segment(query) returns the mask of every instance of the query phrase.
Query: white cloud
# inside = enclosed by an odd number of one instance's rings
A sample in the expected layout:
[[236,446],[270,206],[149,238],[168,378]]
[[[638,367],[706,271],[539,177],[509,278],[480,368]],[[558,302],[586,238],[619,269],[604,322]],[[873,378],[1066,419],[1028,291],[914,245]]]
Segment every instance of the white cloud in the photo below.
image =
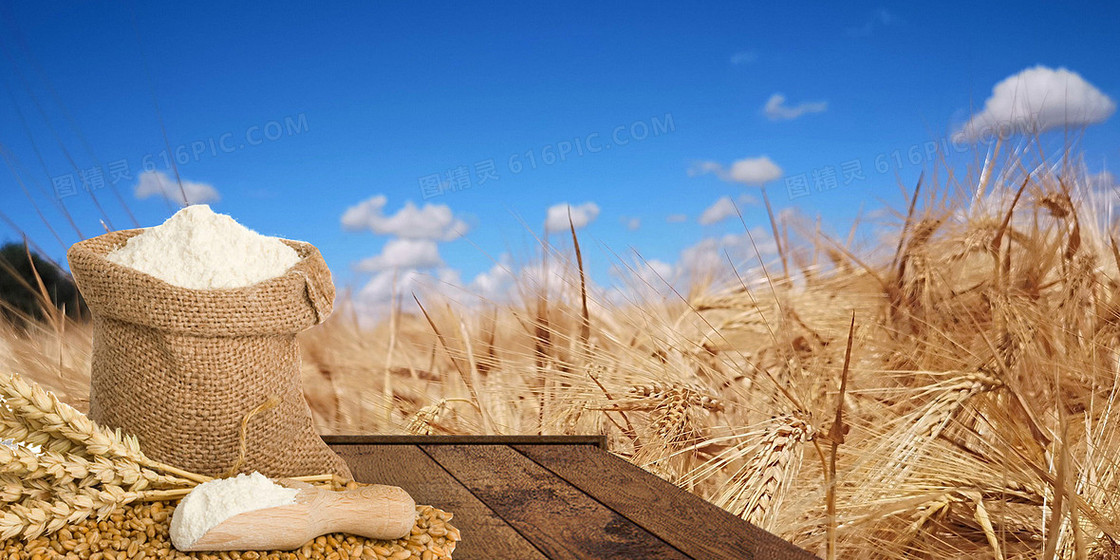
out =
[[739,51],[732,55],[730,62],[733,65],[744,65],[754,63],[758,58],[758,52],[751,50]]
[[638,259],[626,266],[620,264],[612,267],[610,273],[620,281],[622,285],[610,290],[607,295],[619,304],[647,302],[661,300],[672,295],[677,269],[672,264],[656,259],[643,260]]
[[722,164],[714,161],[706,160],[694,162],[687,171],[687,174],[691,177],[709,174],[714,174],[722,177],[724,170]]
[[455,287],[462,286],[458,271],[448,268],[439,268],[431,273],[414,270],[385,270],[373,276],[357,294],[355,302],[360,311],[374,316],[385,312],[395,296],[404,308],[414,309],[415,305],[412,301],[413,292],[423,302],[425,296],[440,294],[450,294]]
[[[1087,188],[1086,196],[1095,207],[1111,209],[1120,206],[1120,183],[1113,174],[1106,170],[1095,174],[1086,174],[1085,181]],[[1111,225],[1112,221],[1110,216],[1106,223]],[[1111,216],[1113,212],[1109,211],[1106,215]]]
[[624,216],[620,218],[620,222],[626,226],[628,230],[633,231],[640,229],[641,225],[641,219],[637,217],[628,217]]
[[1105,170],[1096,174],[1092,174],[1087,177],[1087,181],[1090,187],[1100,189],[1112,189],[1117,187],[1117,178],[1109,171]]
[[673,267],[668,263],[655,259],[651,259],[644,262],[645,266],[643,272],[647,270],[655,276],[668,280],[673,273]]
[[[718,238],[706,238],[682,251],[678,267],[683,272],[695,274],[710,274],[722,271],[731,272],[728,257],[738,266],[756,259],[760,253],[763,258],[776,254],[777,250],[776,245],[768,232],[760,226],[755,226],[749,233],[735,234],[728,234]],[[754,251],[757,244],[758,252]]]
[[761,185],[780,178],[783,172],[775,163],[766,156],[754,158],[748,158],[735,161],[728,173],[731,181],[751,185]]
[[419,208],[409,201],[393,215],[385,215],[384,210],[388,199],[383,195],[377,195],[347,209],[341,217],[341,223],[344,229],[354,231],[368,229],[377,234],[392,235],[409,239],[427,239],[445,241],[450,241],[463,236],[470,227],[463,221],[455,217],[448,206],[427,204]]
[[559,203],[548,208],[545,226],[546,233],[569,230],[569,209],[571,218],[571,225],[578,229],[584,227],[593,221],[598,215],[600,210],[597,204],[589,202],[577,206],[573,206],[567,203]]
[[746,194],[739,196],[737,201],[733,201],[730,196],[726,196],[722,197],[706,209],[700,216],[698,220],[701,225],[709,225],[717,223],[730,217],[738,215],[736,207],[758,203],[756,198]]
[[[174,201],[181,205],[210,203],[220,200],[220,196],[217,190],[210,184],[183,180],[181,190],[178,182],[160,171],[153,170],[140,173],[138,177],[138,182],[134,190],[134,195],[139,199],[146,199],[153,196],[161,196]],[[182,197],[185,192],[186,200]]]
[[717,223],[737,214],[736,206],[729,196],[724,196],[703,211],[698,220],[701,225],[709,225]]
[[693,163],[687,172],[691,176],[695,176],[707,174],[714,174],[723,181],[759,186],[782,177],[783,170],[766,155],[754,158],[746,158],[734,161],[730,169],[725,169],[720,163],[712,161],[701,161]]
[[472,281],[469,286],[470,291],[486,301],[500,301],[507,300],[515,285],[515,277],[513,271],[512,260],[508,254],[503,254],[499,260],[488,270],[478,274]]
[[806,114],[823,112],[827,110],[828,103],[823,101],[815,102],[804,102],[795,106],[791,106],[784,104],[787,100],[783,94],[779,93],[774,93],[765,104],[763,108],[763,112],[769,119],[774,121],[795,119]]
[[394,269],[415,269],[440,267],[443,263],[435,241],[424,239],[411,239],[395,238],[390,240],[384,245],[380,254],[375,256],[364,259],[354,265],[357,270],[368,272],[376,272]]
[[666,221],[669,223],[682,223],[687,221],[688,219],[687,215],[683,214],[672,214],[666,217]]
[[955,142],[976,141],[998,134],[1002,136],[1015,133],[1034,134],[1057,128],[1087,126],[1105,121],[1115,112],[1116,103],[1076,73],[1063,68],[1055,70],[1040,65],[1026,69],[1001,81],[995,86],[982,111],[972,116],[953,136]]
[[865,37],[871,35],[875,28],[879,26],[889,26],[902,21],[898,17],[884,9],[881,8],[872,13],[871,18],[862,25],[857,27],[850,27],[845,29],[845,34],[850,37]]

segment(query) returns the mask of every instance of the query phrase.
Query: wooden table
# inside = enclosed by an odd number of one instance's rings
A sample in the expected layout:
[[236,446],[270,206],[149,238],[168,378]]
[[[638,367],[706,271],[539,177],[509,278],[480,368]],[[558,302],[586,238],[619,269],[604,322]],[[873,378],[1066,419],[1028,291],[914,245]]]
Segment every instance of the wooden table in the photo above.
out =
[[484,436],[329,436],[324,438],[349,464],[358,481],[401,486],[419,503],[432,505],[454,513],[453,525],[460,529],[463,539],[454,552],[455,560],[636,559],[664,559],[793,560],[816,558],[807,552],[605,451],[605,438],[573,436],[512,437]]

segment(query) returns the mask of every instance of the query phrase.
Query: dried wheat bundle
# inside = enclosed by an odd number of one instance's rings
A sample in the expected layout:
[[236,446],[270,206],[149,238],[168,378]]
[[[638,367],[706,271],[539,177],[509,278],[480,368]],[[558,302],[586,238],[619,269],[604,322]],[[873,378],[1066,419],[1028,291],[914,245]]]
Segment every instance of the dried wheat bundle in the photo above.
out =
[[92,516],[103,519],[118,508],[133,502],[159,498],[186,491],[207,478],[150,460],[144,456],[135,438],[101,427],[36,384],[24,381],[18,374],[0,375],[0,440],[9,440],[11,445],[0,445],[0,503],[0,540],[18,536],[29,539],[53,533],[65,525],[79,522]]

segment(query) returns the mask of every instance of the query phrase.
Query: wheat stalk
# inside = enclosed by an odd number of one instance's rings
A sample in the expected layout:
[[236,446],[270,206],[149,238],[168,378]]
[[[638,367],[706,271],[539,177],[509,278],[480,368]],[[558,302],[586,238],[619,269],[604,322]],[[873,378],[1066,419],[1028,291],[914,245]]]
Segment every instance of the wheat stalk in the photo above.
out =
[[698,433],[695,422],[691,415],[691,408],[699,408],[714,412],[721,412],[725,409],[721,400],[708,394],[701,388],[695,385],[672,382],[653,382],[629,387],[624,397],[610,400],[606,405],[586,407],[591,410],[616,411],[640,411],[649,412],[649,427],[655,439],[666,445],[675,445],[695,438]]
[[415,435],[432,435],[434,431],[433,425],[437,422],[440,415],[446,406],[447,399],[441,399],[435,404],[423,407],[410,417],[407,427],[408,433]]
[[657,439],[668,445],[676,444],[693,438],[697,431],[695,424],[689,414],[690,405],[685,395],[679,391],[671,391],[659,398],[660,402],[654,409],[651,414],[650,428]]
[[69,441],[90,456],[108,456],[131,460],[141,465],[199,483],[208,481],[212,478],[185,471],[150,459],[141,452],[139,442],[134,436],[124,435],[119,430],[110,430],[99,426],[88,418],[36,384],[26,383],[18,374],[0,376],[0,395],[8,406],[30,430],[45,433],[58,439]]
[[77,411],[37,385],[26,383],[19,375],[0,376],[0,396],[8,406],[29,429],[61,439],[68,440],[91,455],[107,455],[141,461],[142,457],[137,440],[130,436],[122,436],[120,432],[101,428]]
[[990,375],[980,372],[966,374],[960,378],[950,387],[932,401],[915,423],[914,431],[924,438],[935,439],[942,433],[952,419],[964,406],[975,395],[992,390],[1001,386],[1002,382]]
[[470,404],[474,404],[471,400],[459,398],[445,398],[439,400],[437,403],[423,407],[409,418],[406,430],[411,434],[416,435],[433,435],[439,427],[437,424],[440,417],[451,403],[460,402]]
[[3,474],[0,479],[0,502],[9,503],[15,503],[25,499],[43,499],[50,496],[52,491],[51,482],[44,479],[30,479],[24,478],[19,475]]
[[[28,539],[55,532],[67,524],[79,522],[95,514],[100,520],[124,505],[172,491],[185,493],[198,483],[210,479],[148,459],[142,452],[135,437],[101,427],[36,384],[23,381],[19,375],[0,375],[0,437],[13,440],[15,445],[0,445],[0,503],[7,505],[0,508],[0,541],[17,536]],[[33,451],[28,445],[40,445],[41,451]],[[153,486],[162,490],[146,490]]]
[[[587,409],[619,412],[640,411],[649,413],[649,429],[657,445],[643,445],[639,451],[642,456],[648,459],[650,455],[700,438],[700,432],[692,412],[693,407],[714,412],[721,412],[725,409],[722,400],[712,396],[696,385],[673,382],[653,382],[629,387],[623,398],[609,400],[607,404],[599,406],[588,406]],[[651,463],[659,461],[663,457],[653,458]]]
[[999,388],[1003,384],[997,378],[982,372],[970,372],[959,377],[922,408],[899,436],[901,440],[894,449],[885,455],[886,463],[879,477],[886,487],[895,484],[907,476],[925,453],[929,444],[940,436],[973,396]]
[[628,388],[628,395],[638,403],[645,402],[652,403],[653,408],[660,407],[664,401],[673,399],[681,401],[682,406],[703,408],[715,412],[721,412],[725,409],[723,403],[716,397],[711,396],[697,385],[672,382],[653,382],[646,384],[636,385]]
[[45,534],[52,534],[68,524],[78,523],[94,515],[99,519],[104,519],[119,508],[142,498],[142,493],[127,491],[117,486],[107,485],[100,487],[78,487],[73,482],[55,483],[51,497],[28,497],[18,503],[9,504],[5,512],[0,513],[0,541],[20,535],[23,539],[33,539]]
[[770,528],[774,522],[783,491],[793,479],[795,469],[799,467],[802,450],[801,444],[812,440],[814,431],[805,420],[793,415],[786,415],[775,418],[761,441],[750,450],[751,457],[746,467],[740,470],[728,484],[728,489],[714,501],[718,505],[763,528]]

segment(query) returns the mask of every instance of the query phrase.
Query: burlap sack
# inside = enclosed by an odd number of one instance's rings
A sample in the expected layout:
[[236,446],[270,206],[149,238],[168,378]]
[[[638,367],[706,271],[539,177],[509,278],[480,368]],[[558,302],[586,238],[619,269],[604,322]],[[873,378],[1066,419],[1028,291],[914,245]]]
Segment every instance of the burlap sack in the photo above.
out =
[[[296,334],[325,320],[333,308],[334,289],[329,270],[314,245],[285,240],[303,259],[284,275],[241,289],[198,290],[176,287],[154,277],[107,260],[105,256],[143,229],[114,232],[74,244],[67,254],[73,276],[92,313],[94,329],[90,407],[90,417],[96,422],[137,436],[144,452],[151,458],[198,473],[214,476],[256,470],[272,478],[331,472],[350,477],[348,466],[316,435],[300,379],[301,362]],[[238,466],[243,418],[271,399],[280,404],[255,412],[247,421],[244,462]]]

